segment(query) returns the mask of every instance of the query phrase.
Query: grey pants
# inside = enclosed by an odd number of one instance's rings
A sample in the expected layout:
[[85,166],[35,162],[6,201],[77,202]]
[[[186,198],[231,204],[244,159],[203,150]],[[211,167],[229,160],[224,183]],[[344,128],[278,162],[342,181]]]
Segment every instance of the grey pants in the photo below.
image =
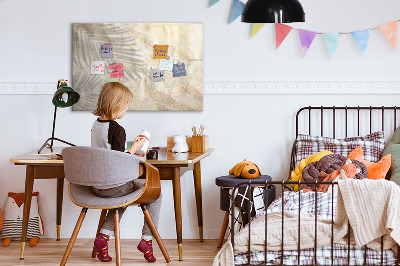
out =
[[[99,197],[106,198],[121,197],[129,194],[137,190],[142,188],[144,186],[144,182],[140,182],[133,180],[121,186],[107,189],[98,189],[93,187],[93,194]],[[156,227],[158,228],[159,218],[162,201],[162,195],[160,194],[159,198],[154,202],[150,204],[145,204],[154,222]],[[106,218],[104,223],[100,232],[101,233],[111,236],[114,236],[114,219],[115,209],[110,209],[112,210],[108,210]],[[145,220],[142,232],[142,239],[151,240],[153,235],[149,226]],[[118,208],[119,217],[121,219],[127,207]]]

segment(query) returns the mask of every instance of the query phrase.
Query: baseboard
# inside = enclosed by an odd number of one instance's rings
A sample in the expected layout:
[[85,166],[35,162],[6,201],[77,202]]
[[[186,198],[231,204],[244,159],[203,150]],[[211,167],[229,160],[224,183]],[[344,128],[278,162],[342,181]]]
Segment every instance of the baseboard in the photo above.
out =
[[[135,229],[121,228],[121,239],[139,239],[141,236],[142,230],[141,228]],[[220,230],[204,230],[203,235],[204,239],[219,239]],[[159,232],[163,239],[175,239],[177,238],[175,230],[164,230],[160,229]],[[199,234],[197,230],[183,230],[183,239],[199,239]],[[96,232],[95,229],[91,230],[86,230],[82,228],[79,233],[78,238],[93,238]],[[61,238],[70,238],[73,230],[73,228],[61,228]],[[46,228],[45,234],[42,238],[56,238],[56,230],[49,230]]]
[[[400,94],[400,82],[396,81],[256,81],[204,81],[204,94],[208,95],[229,94]],[[0,83],[0,94],[6,95],[21,94],[45,95],[54,93],[56,86],[56,82],[43,82],[21,83]]]

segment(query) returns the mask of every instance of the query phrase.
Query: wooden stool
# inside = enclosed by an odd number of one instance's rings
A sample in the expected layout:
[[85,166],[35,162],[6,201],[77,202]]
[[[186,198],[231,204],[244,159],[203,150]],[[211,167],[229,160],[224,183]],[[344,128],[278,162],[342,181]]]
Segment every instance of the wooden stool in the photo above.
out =
[[[223,242],[226,231],[228,225],[230,212],[230,200],[229,196],[230,194],[230,190],[234,188],[239,183],[248,181],[251,179],[246,179],[238,177],[231,175],[221,176],[216,178],[215,181],[216,185],[220,187],[220,209],[225,212],[224,220],[223,221],[219,239],[217,246],[219,248],[221,247]],[[268,190],[267,206],[272,203],[275,199],[275,187],[271,186]],[[265,182],[266,180],[273,181],[271,177],[267,175],[263,175],[251,180],[254,181],[261,181]]]

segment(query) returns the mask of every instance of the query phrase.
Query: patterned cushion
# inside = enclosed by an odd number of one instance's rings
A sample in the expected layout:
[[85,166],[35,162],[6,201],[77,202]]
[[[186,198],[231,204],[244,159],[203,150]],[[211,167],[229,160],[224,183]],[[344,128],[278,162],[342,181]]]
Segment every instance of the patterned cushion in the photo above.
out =
[[346,156],[354,149],[358,146],[361,146],[364,151],[364,159],[368,161],[374,162],[378,162],[380,160],[384,147],[384,135],[383,131],[379,131],[370,134],[363,137],[354,137],[342,139],[335,139],[327,137],[312,136],[308,135],[299,134],[296,140],[295,154],[295,160],[296,166],[303,159],[316,153],[324,150],[328,150],[334,153],[339,154]]

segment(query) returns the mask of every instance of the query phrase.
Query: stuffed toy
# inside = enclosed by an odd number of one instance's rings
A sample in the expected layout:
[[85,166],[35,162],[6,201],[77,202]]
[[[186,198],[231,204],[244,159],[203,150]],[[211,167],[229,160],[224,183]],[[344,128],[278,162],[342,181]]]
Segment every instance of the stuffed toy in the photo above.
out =
[[[327,155],[334,154],[330,151],[325,150],[317,153],[310,156],[305,159],[301,160],[298,165],[291,173],[291,175],[289,179],[291,181],[299,181],[299,180],[303,181],[302,172],[305,167],[306,166],[311,163],[314,162],[318,161],[323,157]],[[293,184],[291,185],[294,189],[294,191],[298,191],[298,185]]]
[[175,144],[176,145],[172,148],[172,152],[176,152],[179,153],[184,152],[188,152],[189,150],[189,148],[186,141],[186,137],[185,136],[181,136],[177,135],[178,136],[175,136],[173,140]]
[[[3,246],[5,247],[9,246],[11,240],[21,240],[24,200],[24,193],[16,193],[10,192],[4,209],[4,218],[3,227],[1,231],[3,242]],[[39,215],[38,208],[38,192],[34,192],[32,195],[31,205],[28,226],[27,239],[30,239],[29,245],[34,247],[42,234],[43,236],[43,224]]]
[[247,157],[244,161],[237,163],[229,172],[230,175],[234,175],[238,177],[240,176],[241,177],[245,178],[252,179],[256,178],[261,175],[261,173],[258,166],[254,163],[250,161],[247,161]]
[[365,164],[368,170],[368,179],[373,179],[375,180],[384,179],[389,170],[391,166],[391,154],[388,154],[382,158],[379,162],[375,163],[367,161],[363,159],[363,151],[361,146],[359,146],[353,150],[348,156],[349,159],[355,159]]

